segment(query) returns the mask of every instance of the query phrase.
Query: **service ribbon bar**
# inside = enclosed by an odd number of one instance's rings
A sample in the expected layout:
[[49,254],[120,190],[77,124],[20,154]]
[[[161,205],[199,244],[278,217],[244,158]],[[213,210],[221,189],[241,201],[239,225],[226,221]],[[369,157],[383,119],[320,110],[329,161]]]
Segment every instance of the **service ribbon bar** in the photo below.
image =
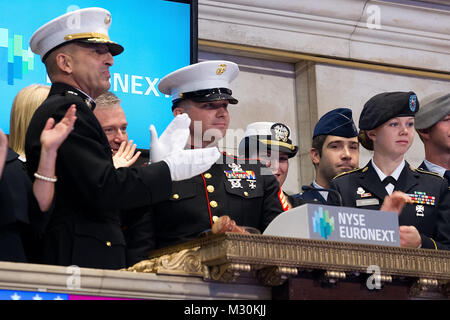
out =
[[424,204],[434,206],[435,204],[435,198],[436,197],[427,195],[425,192],[421,192],[415,191],[414,194],[407,194],[411,199],[413,204]]

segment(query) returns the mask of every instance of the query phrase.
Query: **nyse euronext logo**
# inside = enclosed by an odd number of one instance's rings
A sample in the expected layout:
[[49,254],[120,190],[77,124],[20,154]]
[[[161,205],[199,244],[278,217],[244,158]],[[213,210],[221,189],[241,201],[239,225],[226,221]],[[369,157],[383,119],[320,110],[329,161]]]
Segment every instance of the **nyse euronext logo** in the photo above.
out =
[[319,207],[317,212],[317,210],[314,211],[314,216],[312,217],[313,227],[313,231],[319,234],[322,238],[327,239],[335,229],[334,217],[330,218],[329,215],[329,211],[327,210],[324,211],[322,207]]
[[0,28],[0,82],[6,81],[8,85],[14,85],[14,79],[22,79],[24,75],[28,74],[30,71],[34,70],[34,55],[29,47],[26,49],[23,44],[23,35],[10,34],[8,29]]

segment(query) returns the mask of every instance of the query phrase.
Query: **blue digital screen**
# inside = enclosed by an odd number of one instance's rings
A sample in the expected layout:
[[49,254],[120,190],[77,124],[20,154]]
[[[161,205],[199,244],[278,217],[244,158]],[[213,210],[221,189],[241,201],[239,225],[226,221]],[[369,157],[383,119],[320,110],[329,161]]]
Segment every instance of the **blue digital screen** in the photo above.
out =
[[111,76],[111,90],[122,100],[122,106],[127,117],[129,138],[134,140],[138,147],[148,149],[150,140],[149,125],[154,123],[159,135],[173,118],[170,97],[158,92],[157,86],[161,78],[172,71],[190,64],[192,35],[191,30],[191,8],[189,3],[161,0],[142,1],[138,0],[57,0],[20,0],[16,1],[2,1],[0,8],[0,127],[5,133],[9,133],[10,112],[15,95],[23,88],[34,83],[51,85],[47,77],[45,67],[39,56],[32,53],[29,47],[29,41],[32,35],[38,28],[55,18],[70,11],[91,7],[102,7],[111,12],[112,22],[109,32],[110,39],[122,45],[125,49],[123,53],[114,57],[114,65],[110,68]]

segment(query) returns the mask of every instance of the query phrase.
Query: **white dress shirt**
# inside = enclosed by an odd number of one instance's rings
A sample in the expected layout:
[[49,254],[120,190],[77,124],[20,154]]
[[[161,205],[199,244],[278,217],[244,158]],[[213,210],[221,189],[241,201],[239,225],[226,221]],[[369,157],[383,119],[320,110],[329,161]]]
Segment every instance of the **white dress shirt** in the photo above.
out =
[[[394,170],[390,176],[394,178],[397,182],[398,180],[400,175],[406,163],[404,159],[399,166]],[[382,181],[387,177],[376,165],[372,158],[372,164],[381,181]],[[389,183],[385,188],[388,194],[391,195],[395,187],[393,184]]]

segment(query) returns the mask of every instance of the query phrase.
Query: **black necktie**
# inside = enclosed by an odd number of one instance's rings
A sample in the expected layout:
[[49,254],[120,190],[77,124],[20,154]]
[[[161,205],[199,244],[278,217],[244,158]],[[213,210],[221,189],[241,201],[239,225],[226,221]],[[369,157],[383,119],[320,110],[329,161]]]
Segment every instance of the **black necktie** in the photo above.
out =
[[448,180],[447,181],[449,184],[450,186],[450,170],[446,170],[444,174],[444,178]]
[[391,184],[395,186],[395,185],[397,181],[391,176],[389,176],[385,178],[382,182],[382,183],[384,186],[385,188],[388,184],[392,183]]

